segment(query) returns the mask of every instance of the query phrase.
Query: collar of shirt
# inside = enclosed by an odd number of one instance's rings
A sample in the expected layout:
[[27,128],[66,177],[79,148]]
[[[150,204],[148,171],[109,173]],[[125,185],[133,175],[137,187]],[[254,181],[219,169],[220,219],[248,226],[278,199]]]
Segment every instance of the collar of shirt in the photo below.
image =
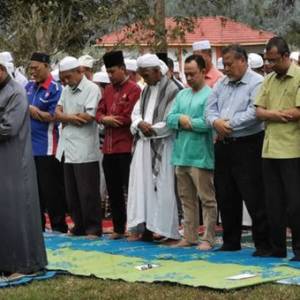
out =
[[252,72],[253,72],[252,70],[248,68],[240,80],[230,80],[228,76],[227,75],[224,81],[224,84],[229,85],[234,85],[236,86],[240,84],[246,84],[250,83],[251,79],[250,77],[251,73]]
[[43,84],[38,85],[46,90],[48,90],[50,86],[53,79],[52,75],[50,74],[49,74],[46,80],[42,83]]
[[127,76],[123,81],[114,85],[113,86],[114,89],[117,90],[121,90],[124,85],[130,80],[129,76]]
[[280,76],[279,74],[276,74],[276,78],[284,80],[282,79],[284,79],[288,77],[295,77],[297,73],[297,68],[296,64],[292,62],[289,67],[288,71],[287,72],[284,76]]
[[88,80],[84,74],[79,84],[74,88],[73,89],[69,86],[70,89],[72,93],[81,92],[83,90],[85,85]]

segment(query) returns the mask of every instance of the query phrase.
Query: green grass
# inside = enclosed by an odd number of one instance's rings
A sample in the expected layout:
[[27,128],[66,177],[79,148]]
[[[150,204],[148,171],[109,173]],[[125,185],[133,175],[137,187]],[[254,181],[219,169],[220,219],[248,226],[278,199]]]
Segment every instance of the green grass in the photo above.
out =
[[193,299],[202,300],[214,299],[230,300],[234,299],[253,300],[260,299],[285,300],[300,299],[300,286],[290,286],[275,284],[265,284],[249,288],[231,291],[217,291],[204,288],[194,288],[176,285],[166,284],[127,283],[120,281],[102,280],[94,278],[89,278],[70,276],[59,276],[54,279],[38,282],[34,282],[25,286],[14,288],[0,289],[0,300],[38,300],[59,299],[63,300],[72,299],[90,299],[113,300],[131,300],[136,299],[140,300],[147,299],[163,300],[172,299],[189,300]]

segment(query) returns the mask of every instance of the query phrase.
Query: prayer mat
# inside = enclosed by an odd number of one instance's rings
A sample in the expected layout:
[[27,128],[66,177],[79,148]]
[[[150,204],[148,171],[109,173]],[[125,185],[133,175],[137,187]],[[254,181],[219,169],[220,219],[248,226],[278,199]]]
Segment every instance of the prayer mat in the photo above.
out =
[[5,277],[0,277],[0,288],[2,288],[13,287],[30,283],[35,280],[39,281],[48,279],[52,278],[57,275],[55,274],[58,272],[52,271],[47,271],[49,272],[40,273],[33,275],[25,275],[19,278],[13,279],[9,279]]
[[300,276],[300,263],[287,260],[293,255],[289,252],[288,259],[270,258],[260,258],[251,256],[254,249],[248,246],[244,247],[241,251],[232,252],[200,251],[196,247],[186,248],[173,248],[155,243],[138,242],[129,242],[125,240],[110,240],[106,237],[95,240],[89,240],[83,237],[73,237],[46,233],[45,238],[49,264],[47,269],[65,271],[73,275],[94,276],[102,279],[123,280],[129,282],[168,282],[197,287],[205,287],[228,290],[238,288]]

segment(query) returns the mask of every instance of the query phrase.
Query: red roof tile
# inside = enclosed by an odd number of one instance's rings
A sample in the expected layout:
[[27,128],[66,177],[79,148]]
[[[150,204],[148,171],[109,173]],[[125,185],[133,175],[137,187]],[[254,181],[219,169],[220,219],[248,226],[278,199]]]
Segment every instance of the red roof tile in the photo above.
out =
[[[174,40],[168,36],[168,45],[175,45],[181,44],[185,45],[192,45],[193,42],[201,40],[208,40],[215,46],[236,43],[247,45],[248,44],[265,44],[270,38],[274,36],[274,33],[255,29],[247,25],[224,17],[217,16],[215,17],[209,17],[197,18],[195,25],[194,32],[185,32],[184,42],[178,38]],[[97,44],[107,46],[111,46],[121,42],[127,45],[133,45],[135,40],[139,40],[139,44],[148,44],[151,34],[137,30],[137,24],[129,26],[130,30],[127,29],[127,32],[131,32],[131,37],[125,36],[126,28],[124,28],[119,31],[104,36],[100,39],[97,40]],[[176,22],[171,18],[166,18],[166,29],[174,28]]]

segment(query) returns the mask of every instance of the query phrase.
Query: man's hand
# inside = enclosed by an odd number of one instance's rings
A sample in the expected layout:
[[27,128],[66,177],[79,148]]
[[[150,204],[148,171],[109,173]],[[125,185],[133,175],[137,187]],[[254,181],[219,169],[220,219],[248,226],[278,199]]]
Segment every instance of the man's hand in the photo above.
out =
[[124,124],[119,120],[117,116],[105,116],[104,118],[103,116],[102,122],[104,126],[113,127],[119,127]]
[[181,115],[179,119],[179,124],[180,122],[181,127],[187,130],[191,130],[192,128],[192,126],[191,121],[189,116],[185,115]]
[[233,131],[229,123],[229,120],[227,119],[218,119],[213,122],[213,126],[221,137],[225,137],[229,135]]
[[88,123],[88,121],[76,115],[69,115],[68,122],[74,125],[78,126],[82,126]]
[[278,110],[273,110],[275,111],[270,111],[270,116],[269,120],[272,121],[277,122],[286,123],[293,120],[293,116],[287,112],[282,111]]
[[150,137],[156,134],[152,127],[152,125],[146,122],[142,121],[138,124],[138,127],[146,137]]
[[36,106],[30,105],[29,104],[30,115],[32,118],[38,120],[38,121],[42,121],[40,116],[39,114],[39,110]]

